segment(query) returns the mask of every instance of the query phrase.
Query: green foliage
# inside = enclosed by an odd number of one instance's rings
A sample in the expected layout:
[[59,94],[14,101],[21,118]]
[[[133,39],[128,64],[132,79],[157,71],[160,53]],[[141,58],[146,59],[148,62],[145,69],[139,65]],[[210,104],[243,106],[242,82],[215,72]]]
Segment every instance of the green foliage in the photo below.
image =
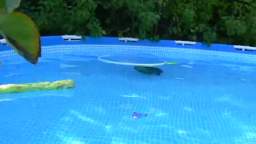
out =
[[34,18],[39,26],[42,34],[48,35],[51,34],[77,34],[99,36],[103,35],[118,36],[130,36],[142,38],[159,39],[176,39],[202,41],[207,43],[218,42],[256,45],[256,0],[198,0],[194,1],[188,0],[105,0],[78,0],[74,1],[70,0],[30,0],[28,1],[23,1],[21,9],[23,11]]
[[41,33],[45,35],[55,34],[78,34],[85,35],[90,34],[101,35],[103,31],[98,20],[94,15],[95,13],[96,3],[92,0],[78,0],[74,1],[70,0],[32,0],[30,1],[24,1],[21,6],[21,10],[31,16],[36,22],[39,25]]
[[27,16],[21,13],[12,11],[19,6],[20,0],[0,0],[0,31],[1,33],[8,42],[12,45],[15,50],[27,60],[33,64],[37,63],[38,59],[39,56],[40,58],[41,53],[40,42],[40,38],[39,33],[33,21]]

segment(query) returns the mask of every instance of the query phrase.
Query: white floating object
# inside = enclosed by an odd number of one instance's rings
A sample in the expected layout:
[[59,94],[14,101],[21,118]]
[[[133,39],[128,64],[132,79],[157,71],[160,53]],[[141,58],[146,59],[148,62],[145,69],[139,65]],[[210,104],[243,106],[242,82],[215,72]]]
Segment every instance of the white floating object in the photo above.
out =
[[247,51],[252,51],[256,50],[256,47],[246,46],[238,45],[234,45],[234,47],[235,49],[244,51],[249,50]]
[[176,40],[175,43],[179,45],[184,45],[182,46],[187,45],[195,45],[197,43],[193,41],[186,41]]
[[0,44],[7,44],[7,40],[5,39],[0,39]]
[[126,37],[122,37],[118,39],[119,41],[128,42],[136,42],[140,40],[138,38]]
[[98,57],[98,60],[105,63],[121,65],[132,66],[149,66],[149,67],[165,65],[166,63],[166,62],[155,57],[150,56],[146,55],[134,55],[130,56],[126,55],[114,55],[110,56],[104,56]]
[[78,41],[82,39],[82,36],[76,35],[63,35],[62,38],[67,41]]

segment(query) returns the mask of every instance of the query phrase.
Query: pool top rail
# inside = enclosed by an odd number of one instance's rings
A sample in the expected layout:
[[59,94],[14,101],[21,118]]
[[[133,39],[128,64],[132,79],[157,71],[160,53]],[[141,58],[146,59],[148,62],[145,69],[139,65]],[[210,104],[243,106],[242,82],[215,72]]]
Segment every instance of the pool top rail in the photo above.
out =
[[[161,40],[157,41],[143,40],[135,38],[127,37],[87,37],[83,38],[82,36],[76,35],[64,35],[60,36],[42,36],[41,38],[41,42],[42,46],[63,45],[68,45],[85,44],[106,45],[124,45],[145,46],[149,46],[166,47],[173,48],[194,49],[211,50],[218,51],[222,51],[240,53],[252,54],[256,54],[256,47],[247,46],[235,45],[222,44],[214,43],[210,45],[208,45],[204,43],[191,41],[173,40]],[[10,46],[7,44],[5,39],[1,39],[0,42],[0,51],[5,50],[10,50]]]

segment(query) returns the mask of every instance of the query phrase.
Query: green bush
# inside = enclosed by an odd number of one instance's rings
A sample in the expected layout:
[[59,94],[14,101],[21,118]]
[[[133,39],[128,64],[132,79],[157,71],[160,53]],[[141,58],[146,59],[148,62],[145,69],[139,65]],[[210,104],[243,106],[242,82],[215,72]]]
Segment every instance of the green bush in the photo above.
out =
[[77,34],[99,36],[103,35],[114,36],[130,36],[142,38],[149,38],[154,39],[158,38],[163,39],[176,39],[202,41],[209,43],[214,42],[219,42],[256,45],[256,25],[256,1],[252,0],[197,0],[195,1],[185,0],[102,0],[30,0],[22,2],[21,10],[31,16],[39,26],[42,34],[45,35],[68,34]]

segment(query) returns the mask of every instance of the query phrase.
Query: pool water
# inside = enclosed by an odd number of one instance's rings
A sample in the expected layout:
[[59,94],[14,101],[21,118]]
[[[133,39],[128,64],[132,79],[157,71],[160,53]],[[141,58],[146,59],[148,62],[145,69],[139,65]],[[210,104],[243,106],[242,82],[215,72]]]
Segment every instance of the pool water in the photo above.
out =
[[[28,63],[11,51],[0,52],[0,83],[26,83],[67,79],[74,79],[77,86],[73,89],[50,91],[39,91],[10,94],[0,94],[0,144],[7,144],[126,144],[228,144],[256,144],[256,94],[255,90],[256,82],[256,55],[251,55],[203,50],[194,50],[154,47],[78,45],[76,46],[51,46],[43,48],[43,56],[38,64],[34,66]],[[146,75],[138,72],[131,66],[102,63],[97,57],[110,54],[117,55],[127,54],[131,55],[150,54],[167,61],[175,61],[177,65],[164,65],[159,67],[164,71],[160,76],[154,75]],[[135,120],[132,116],[133,112],[147,114]]]

